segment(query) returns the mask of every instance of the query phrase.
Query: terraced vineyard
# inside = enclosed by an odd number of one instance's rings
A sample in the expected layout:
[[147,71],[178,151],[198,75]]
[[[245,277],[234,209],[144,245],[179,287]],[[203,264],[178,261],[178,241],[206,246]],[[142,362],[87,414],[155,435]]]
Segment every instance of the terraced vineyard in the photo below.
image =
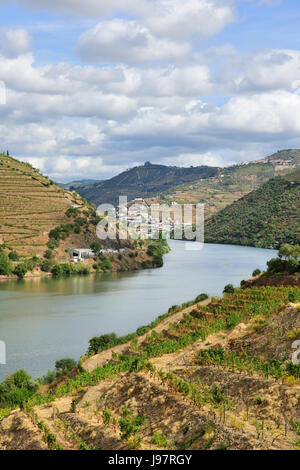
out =
[[148,200],[150,202],[171,203],[173,200],[179,204],[188,204],[205,203],[205,217],[208,218],[258,188],[270,179],[280,175],[283,176],[291,172],[300,166],[300,150],[283,150],[263,159],[258,162],[236,165],[229,167],[220,169],[218,175],[205,179],[179,185],[171,188]]
[[67,222],[66,211],[72,204],[81,206],[85,203],[79,195],[64,190],[31,166],[4,155],[0,155],[0,244],[6,244],[19,253],[29,255],[41,255],[45,250],[49,231],[57,226]]
[[[210,303],[187,303],[182,310],[175,306],[151,328],[144,327],[145,335],[136,335],[127,343],[82,360],[79,367],[38,393],[33,394],[22,406],[22,411],[18,409],[0,421],[0,448],[74,449],[291,449],[299,447],[300,399],[300,367],[291,362],[292,342],[297,330],[300,335],[299,322],[300,287],[236,289],[235,293],[212,299]],[[17,424],[22,441],[17,444],[14,431]],[[97,359],[93,371],[89,367]]]
[[206,242],[215,243],[236,244],[268,248],[276,248],[285,243],[297,244],[299,239],[300,227],[300,185],[299,170],[291,173],[286,177],[277,177],[268,181],[258,189],[245,196],[219,212],[207,221],[205,232],[205,238]]

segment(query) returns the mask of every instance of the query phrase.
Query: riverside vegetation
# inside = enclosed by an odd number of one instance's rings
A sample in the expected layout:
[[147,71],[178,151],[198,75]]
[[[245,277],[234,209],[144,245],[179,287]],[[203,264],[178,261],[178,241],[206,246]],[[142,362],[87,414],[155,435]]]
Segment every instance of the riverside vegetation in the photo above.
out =
[[[14,434],[14,423],[17,418],[23,434],[22,448],[79,449],[256,449],[292,449],[300,445],[299,435],[300,409],[299,397],[300,379],[300,366],[292,362],[292,341],[300,336],[299,314],[300,310],[300,286],[235,288],[225,291],[224,296],[210,299],[204,294],[181,306],[175,306],[149,325],[139,328],[135,333],[119,338],[114,333],[91,339],[88,352],[74,368],[72,362],[57,364],[56,371],[40,382],[51,384],[41,386],[21,372],[1,384],[8,391],[1,405],[5,416],[0,423],[0,447],[11,448],[15,445]],[[286,246],[282,254],[289,252]],[[60,372],[65,364],[65,373]]]

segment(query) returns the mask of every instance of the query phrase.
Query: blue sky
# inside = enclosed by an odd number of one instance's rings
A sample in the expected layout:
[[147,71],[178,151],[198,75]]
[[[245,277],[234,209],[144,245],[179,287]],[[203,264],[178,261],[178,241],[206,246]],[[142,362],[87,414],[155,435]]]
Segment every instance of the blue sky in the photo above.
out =
[[121,12],[122,0],[59,0],[0,0],[0,82],[6,93],[6,101],[0,105],[0,140],[4,149],[8,148],[16,157],[30,162],[55,179],[66,182],[71,179],[109,177],[128,167],[149,161],[182,166],[207,164],[222,165],[259,158],[282,148],[300,147],[300,33],[300,6],[297,0],[185,0],[129,0]]

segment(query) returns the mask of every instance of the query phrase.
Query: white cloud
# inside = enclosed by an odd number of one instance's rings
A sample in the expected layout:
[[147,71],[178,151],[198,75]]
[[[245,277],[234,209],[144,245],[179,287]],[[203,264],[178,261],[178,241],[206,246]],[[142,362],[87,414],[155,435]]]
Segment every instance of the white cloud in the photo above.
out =
[[256,89],[266,90],[275,89],[290,89],[294,87],[294,82],[300,79],[300,51],[286,50],[270,50],[259,53],[252,57],[249,61],[245,60],[244,71],[241,76],[236,78],[236,84],[241,91],[246,91]]
[[99,22],[95,27],[82,34],[78,41],[76,49],[79,56],[83,61],[100,62],[124,62],[122,63],[174,60],[174,59],[186,57],[190,51],[190,47],[188,43],[177,42],[166,39],[159,39],[152,35],[148,29],[134,21],[127,21],[120,19],[116,19],[109,21]]
[[30,51],[31,45],[31,38],[27,31],[23,29],[17,29],[3,28],[0,32],[0,54],[6,57],[12,58],[17,57],[26,53]]
[[203,153],[187,153],[179,154],[176,158],[168,157],[162,160],[162,163],[166,165],[171,165],[187,167],[192,166],[199,166],[203,165],[212,166],[223,166],[224,162],[221,156],[210,152]]
[[[3,147],[18,157],[31,162],[58,180],[86,177],[106,177],[147,160],[178,165],[195,165],[200,164],[219,165],[268,154],[281,147],[300,147],[300,93],[300,50],[262,50],[258,52],[240,51],[229,45],[211,47],[196,51],[191,48],[196,34],[207,38],[215,34],[235,19],[232,2],[212,0],[167,0],[144,2],[133,21],[117,18],[105,20],[97,17],[115,9],[119,2],[84,2],[52,2],[51,8],[73,9],[87,14],[93,10],[98,24],[81,35],[77,44],[77,51],[83,60],[101,63],[97,65],[64,62],[38,66],[30,49],[30,35],[24,30],[6,30],[0,48],[0,80],[6,83],[7,101],[5,106],[0,106],[0,138]],[[26,4],[36,8],[48,5],[47,1],[37,2],[28,0]],[[129,3],[135,9],[138,1]]]
[[147,15],[146,22],[152,31],[159,35],[171,37],[187,37],[196,31],[205,37],[210,37],[216,34],[226,26],[236,20],[236,15],[232,6],[231,2],[216,0],[154,0],[151,5],[151,9]]
[[[143,11],[146,4],[146,0],[126,0],[126,4],[124,6],[124,0],[84,0],[86,1],[78,0],[17,0],[18,3],[31,11],[50,11],[56,13],[67,13],[73,15],[84,15],[90,17],[100,17],[116,11]],[[13,0],[0,0],[0,3],[13,3]]]

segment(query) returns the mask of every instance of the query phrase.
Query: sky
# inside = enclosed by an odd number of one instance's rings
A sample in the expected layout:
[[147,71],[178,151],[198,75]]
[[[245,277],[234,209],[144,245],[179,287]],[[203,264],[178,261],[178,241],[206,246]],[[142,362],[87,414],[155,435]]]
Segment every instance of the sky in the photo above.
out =
[[19,159],[29,162],[57,181],[65,182],[77,179],[105,179],[146,161],[176,166],[207,165],[223,166],[264,157],[283,148],[300,148],[300,5],[298,0],[125,0],[0,0],[0,148]]

